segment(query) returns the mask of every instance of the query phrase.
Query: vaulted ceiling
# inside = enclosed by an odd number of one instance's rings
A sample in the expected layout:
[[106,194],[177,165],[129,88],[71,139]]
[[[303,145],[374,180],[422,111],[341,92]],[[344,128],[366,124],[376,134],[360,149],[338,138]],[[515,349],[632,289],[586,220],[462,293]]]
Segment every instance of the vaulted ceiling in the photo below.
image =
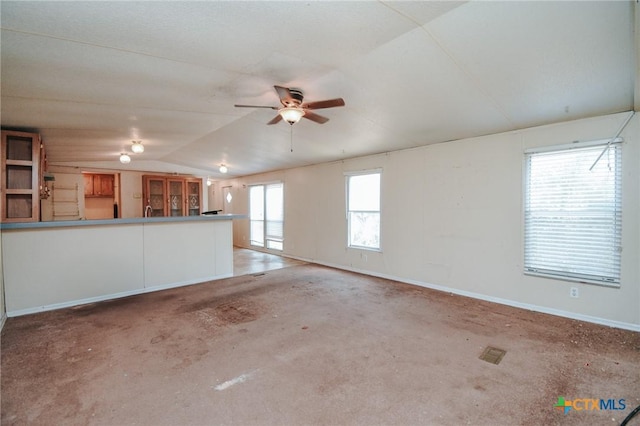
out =
[[[553,2],[318,1],[104,2],[28,2],[0,2],[1,26],[1,123],[3,128],[30,129],[42,134],[50,164],[81,167],[186,173],[220,178],[219,164],[227,164],[231,177],[394,150],[634,109],[637,100],[638,62],[635,1]],[[268,126],[276,111],[265,109],[235,108],[233,104],[280,105],[273,85],[300,88],[308,101],[342,97],[347,106],[317,111],[331,120],[321,125],[305,119],[292,127],[284,122]],[[118,162],[119,153],[130,150],[132,140],[143,140],[146,150],[125,167]]]

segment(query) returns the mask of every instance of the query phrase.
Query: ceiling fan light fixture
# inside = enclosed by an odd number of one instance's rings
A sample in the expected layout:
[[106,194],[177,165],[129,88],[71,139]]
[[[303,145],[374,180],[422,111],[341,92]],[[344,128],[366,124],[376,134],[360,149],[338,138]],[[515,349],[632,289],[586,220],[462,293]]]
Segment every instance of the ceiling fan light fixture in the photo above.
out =
[[227,173],[228,169],[224,164],[221,164],[221,166],[219,168],[220,173]]
[[125,153],[121,153],[120,157],[119,159],[122,164],[127,164],[131,162],[131,157]]
[[279,113],[285,121],[292,125],[298,122],[305,113],[303,109],[298,107],[284,107],[279,110]]
[[131,148],[132,152],[138,154],[144,152],[144,147],[141,141],[132,141],[132,146]]

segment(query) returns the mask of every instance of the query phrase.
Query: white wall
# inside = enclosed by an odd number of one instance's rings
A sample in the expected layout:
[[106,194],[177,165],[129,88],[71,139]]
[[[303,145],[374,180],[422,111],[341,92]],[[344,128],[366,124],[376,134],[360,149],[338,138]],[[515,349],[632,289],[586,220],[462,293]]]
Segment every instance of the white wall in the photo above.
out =
[[[523,275],[523,182],[524,150],[536,146],[563,144],[577,140],[599,140],[613,136],[629,113],[624,113],[441,144],[260,175],[216,183],[212,192],[220,191],[222,186],[233,185],[233,213],[247,214],[248,184],[282,180],[285,184],[285,255],[401,280],[527,308],[640,330],[640,146],[640,118],[636,115],[623,133],[623,236],[622,277],[620,289]],[[344,172],[382,167],[382,253],[346,248],[345,185]],[[249,238],[249,220],[234,220],[234,245],[247,247]],[[580,298],[569,298],[569,287],[579,287]]]
[[84,217],[88,220],[95,219],[114,219],[114,198],[100,198],[96,197],[94,198],[85,198],[85,213]]
[[120,210],[122,218],[143,217],[143,202],[142,195],[143,191],[142,186],[142,176],[145,174],[150,174],[152,173],[132,172],[121,172],[120,182],[121,184],[121,203]]

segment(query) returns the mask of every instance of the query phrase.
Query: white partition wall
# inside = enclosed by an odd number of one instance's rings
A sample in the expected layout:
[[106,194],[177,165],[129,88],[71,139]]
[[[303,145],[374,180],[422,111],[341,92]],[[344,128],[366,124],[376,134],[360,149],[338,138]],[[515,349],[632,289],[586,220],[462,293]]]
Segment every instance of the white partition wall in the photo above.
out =
[[206,281],[218,276],[227,275],[232,271],[232,252],[228,249],[232,246],[230,221],[219,222],[197,222],[185,227],[183,223],[146,224],[143,230],[144,236],[144,287],[149,288],[182,285]]
[[202,218],[196,217],[176,221],[167,220],[91,221],[64,226],[48,224],[34,227],[25,226],[17,229],[2,229],[2,255],[7,314],[13,316],[92,302],[233,276],[232,217]]

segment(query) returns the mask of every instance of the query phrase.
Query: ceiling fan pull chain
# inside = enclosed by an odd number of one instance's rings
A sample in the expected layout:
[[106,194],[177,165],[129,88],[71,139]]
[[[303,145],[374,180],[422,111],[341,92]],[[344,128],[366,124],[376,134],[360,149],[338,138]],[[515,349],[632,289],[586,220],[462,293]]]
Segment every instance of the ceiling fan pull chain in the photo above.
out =
[[290,129],[290,152],[293,152],[293,127],[291,124]]

